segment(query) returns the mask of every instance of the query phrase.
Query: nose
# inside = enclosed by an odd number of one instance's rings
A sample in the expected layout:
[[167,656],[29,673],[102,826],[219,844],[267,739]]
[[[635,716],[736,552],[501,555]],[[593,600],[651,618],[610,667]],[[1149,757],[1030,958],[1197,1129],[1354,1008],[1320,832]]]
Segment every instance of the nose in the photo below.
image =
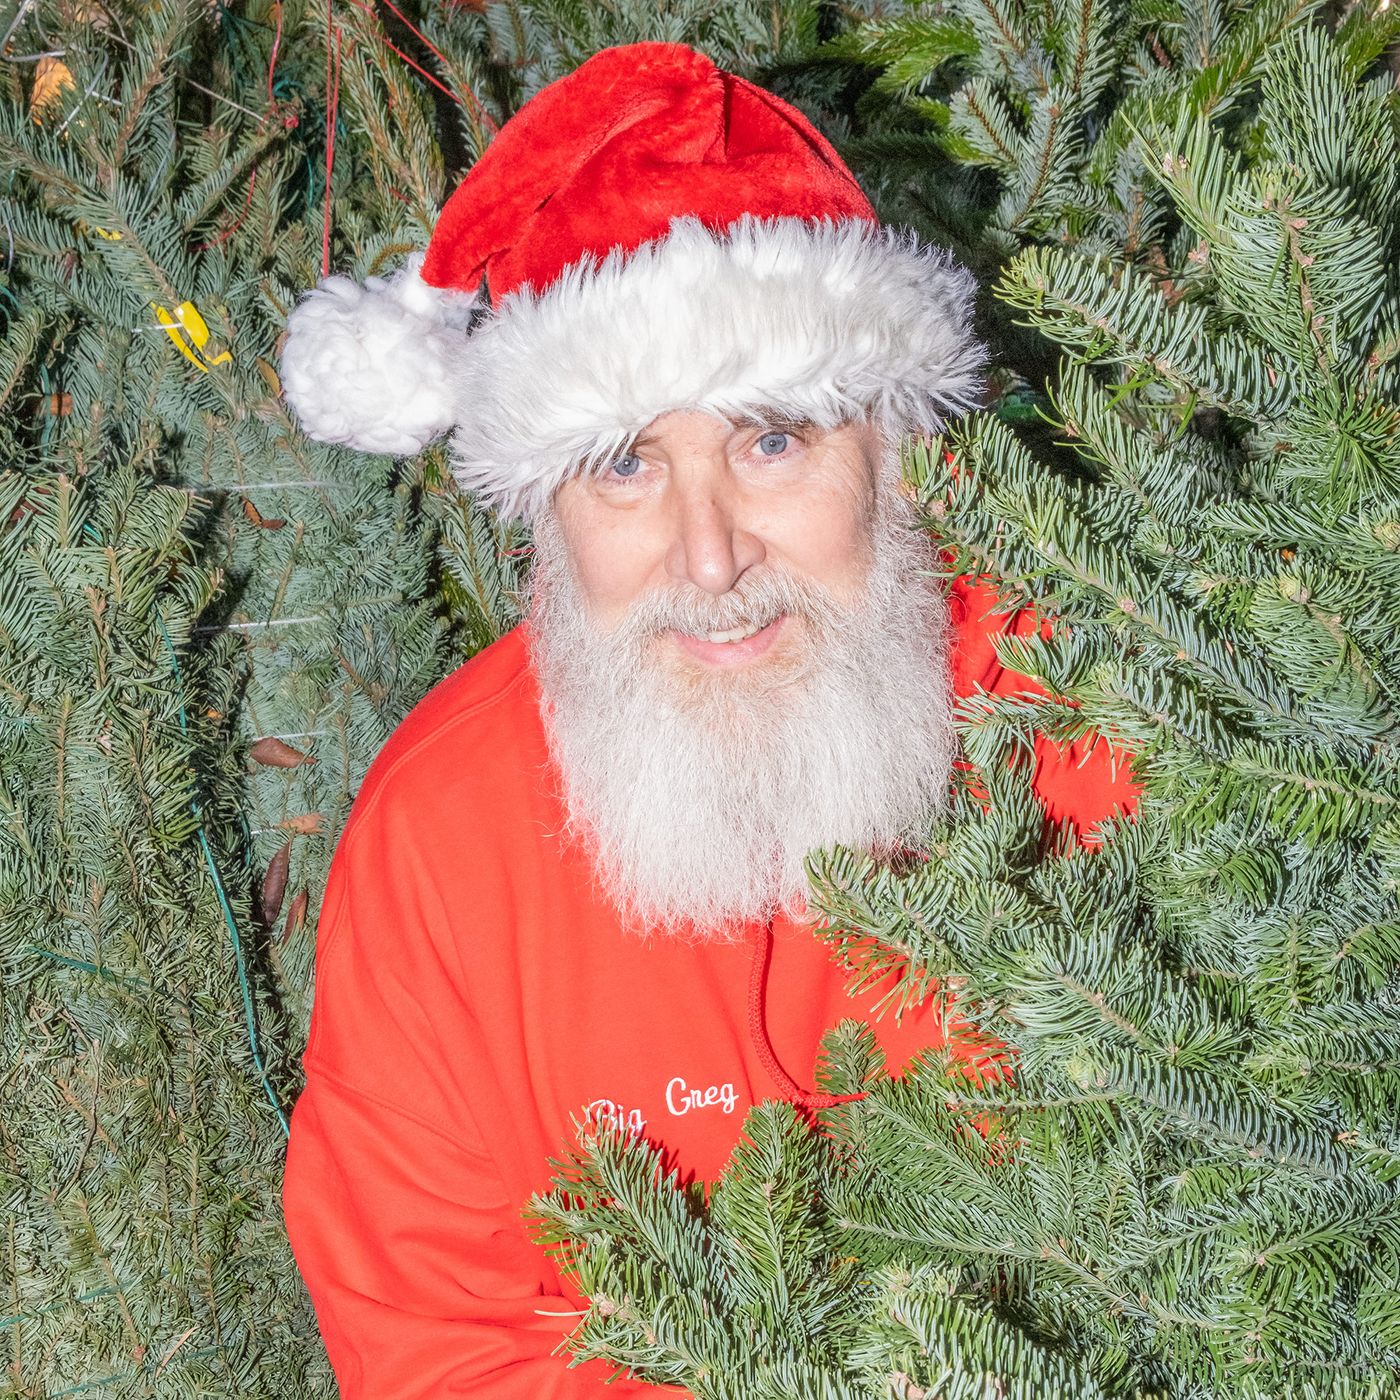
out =
[[669,490],[672,496],[672,538],[664,561],[669,577],[692,584],[718,597],[730,591],[746,571],[764,560],[766,550],[760,538],[744,526],[744,510],[737,488],[726,470],[718,466],[673,479]]

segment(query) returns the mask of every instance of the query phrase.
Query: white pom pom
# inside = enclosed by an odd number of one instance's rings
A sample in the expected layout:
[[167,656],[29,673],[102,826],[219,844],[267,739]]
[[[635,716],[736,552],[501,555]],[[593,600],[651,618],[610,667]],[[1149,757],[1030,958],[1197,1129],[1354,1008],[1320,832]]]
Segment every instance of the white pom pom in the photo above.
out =
[[392,278],[370,277],[363,288],[346,276],[328,277],[302,299],[290,315],[280,369],[284,397],[308,436],[369,452],[410,455],[454,427],[456,417],[455,381],[477,295],[428,287],[418,274],[423,255],[419,252]]

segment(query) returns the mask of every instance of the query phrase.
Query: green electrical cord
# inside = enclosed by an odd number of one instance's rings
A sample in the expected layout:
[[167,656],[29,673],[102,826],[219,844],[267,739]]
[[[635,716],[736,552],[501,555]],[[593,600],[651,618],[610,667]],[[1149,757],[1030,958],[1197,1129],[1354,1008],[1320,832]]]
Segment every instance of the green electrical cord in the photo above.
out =
[[[259,1049],[254,1006],[240,934],[208,839],[198,799],[191,798],[191,809],[198,822],[198,838],[224,918],[233,950],[242,999],[251,1055],[265,1093],[277,1116],[285,1135],[289,1135],[289,1122],[270,1083]],[[184,681],[176,650],[162,615],[157,607],[156,618],[169,651],[180,690],[178,698],[179,720],[182,733],[188,734],[188,722],[183,696]]]

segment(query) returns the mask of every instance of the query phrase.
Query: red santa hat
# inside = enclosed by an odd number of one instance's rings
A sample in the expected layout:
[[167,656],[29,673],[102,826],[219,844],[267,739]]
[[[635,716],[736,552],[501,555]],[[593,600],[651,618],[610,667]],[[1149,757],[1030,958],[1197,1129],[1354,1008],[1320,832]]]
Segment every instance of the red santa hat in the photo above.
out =
[[457,480],[509,515],[533,516],[567,476],[620,452],[654,417],[673,409],[697,409],[734,417],[778,415],[828,426],[868,413],[890,431],[930,431],[974,402],[985,355],[971,328],[973,280],[946,252],[879,224],[859,185],[827,141],[791,106],[680,45],[641,44],[603,51],[535,96],[502,130],[447,203],[426,249],[390,278],[327,278],[292,311],[281,364],[284,393],[308,435],[370,451],[409,455],[448,431]]

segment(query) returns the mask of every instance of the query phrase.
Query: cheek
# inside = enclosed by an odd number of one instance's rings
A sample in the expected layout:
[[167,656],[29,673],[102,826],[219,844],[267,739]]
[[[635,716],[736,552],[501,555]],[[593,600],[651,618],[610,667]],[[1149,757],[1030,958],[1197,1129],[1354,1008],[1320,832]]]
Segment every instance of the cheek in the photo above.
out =
[[600,621],[610,623],[619,619],[629,606],[642,595],[650,572],[641,566],[636,550],[626,548],[600,548],[598,540],[591,540],[574,555],[576,572],[583,595],[594,616]]
[[608,626],[620,620],[629,607],[647,591],[656,570],[655,548],[643,521],[598,505],[582,490],[571,491],[566,483],[555,500],[563,543],[584,601],[595,620]]
[[774,530],[777,537],[773,541],[791,566],[841,597],[857,593],[868,572],[873,528],[873,505],[867,492],[854,483],[833,483],[831,488],[804,502],[796,503],[790,515]]

